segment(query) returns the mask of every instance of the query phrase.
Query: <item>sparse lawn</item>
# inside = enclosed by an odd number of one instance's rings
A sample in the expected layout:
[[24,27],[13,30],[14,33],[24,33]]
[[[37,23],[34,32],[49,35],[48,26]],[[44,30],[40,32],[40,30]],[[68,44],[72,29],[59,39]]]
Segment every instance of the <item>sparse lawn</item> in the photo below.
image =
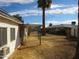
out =
[[26,44],[23,46],[22,46],[13,53],[13,55],[11,55],[9,59],[72,59],[73,55],[74,57],[75,52],[75,48],[76,42],[72,41],[70,41],[66,40],[66,37],[64,36],[51,35],[47,34],[47,35],[42,37],[42,45],[39,46],[39,41],[37,35],[34,34],[36,33],[32,33],[28,39],[27,41],[26,39]]

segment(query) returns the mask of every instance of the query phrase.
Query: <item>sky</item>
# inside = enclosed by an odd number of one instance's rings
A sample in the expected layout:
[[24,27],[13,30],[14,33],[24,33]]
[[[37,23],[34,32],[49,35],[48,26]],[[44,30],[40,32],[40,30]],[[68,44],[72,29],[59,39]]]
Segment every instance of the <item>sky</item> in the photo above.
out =
[[[54,24],[52,25],[65,24],[71,24],[72,21],[75,21],[77,25],[78,21],[77,23],[78,17],[78,13],[77,15],[78,11],[78,0],[52,0],[52,4],[51,4],[50,8],[46,9],[45,14],[46,14],[45,21],[47,27],[49,24],[50,23]],[[7,11],[7,13],[11,14],[9,15],[14,15],[19,14],[21,17],[22,15],[22,17],[24,21],[24,23],[29,24],[42,24],[42,12],[41,8],[38,8],[37,0],[0,0],[0,9],[2,9],[6,11]]]

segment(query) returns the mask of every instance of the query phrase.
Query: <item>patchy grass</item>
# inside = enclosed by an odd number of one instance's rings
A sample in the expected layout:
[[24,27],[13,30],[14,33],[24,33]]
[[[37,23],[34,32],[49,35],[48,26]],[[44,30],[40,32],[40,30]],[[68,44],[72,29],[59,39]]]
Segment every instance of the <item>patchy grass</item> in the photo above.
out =
[[28,39],[27,41],[26,39],[26,44],[23,46],[22,46],[18,49],[11,55],[9,59],[72,59],[75,53],[75,48],[76,42],[71,42],[65,39],[65,36],[50,35],[48,33],[47,35],[42,37],[42,45],[39,45],[39,41],[36,34],[34,33],[32,33]]

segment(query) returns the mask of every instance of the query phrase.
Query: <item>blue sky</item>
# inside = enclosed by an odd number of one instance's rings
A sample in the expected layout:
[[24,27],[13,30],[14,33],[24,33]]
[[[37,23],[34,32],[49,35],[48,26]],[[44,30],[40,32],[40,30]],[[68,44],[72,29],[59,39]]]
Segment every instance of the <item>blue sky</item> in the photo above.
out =
[[[5,10],[10,14],[12,15],[19,14],[22,16],[25,23],[34,24],[41,24],[42,22],[42,10],[41,9],[36,6],[38,6],[37,1],[38,0],[0,0],[0,8]],[[77,17],[78,19],[77,15],[78,11],[78,4],[77,6],[78,0],[52,0],[52,3],[50,8],[48,9],[46,9],[46,25],[47,27],[49,23],[51,23],[55,25],[60,24],[69,24],[73,21],[76,21],[77,23]]]

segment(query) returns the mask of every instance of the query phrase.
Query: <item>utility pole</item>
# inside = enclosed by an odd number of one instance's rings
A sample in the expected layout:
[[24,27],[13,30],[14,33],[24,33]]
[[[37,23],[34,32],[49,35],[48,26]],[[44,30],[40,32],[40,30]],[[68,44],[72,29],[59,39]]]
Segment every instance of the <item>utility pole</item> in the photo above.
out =
[[[78,9],[78,27],[77,31],[78,29],[77,36],[78,34],[77,38],[77,42],[76,51],[75,55],[73,59],[79,59],[79,6]],[[79,5],[79,0],[78,1],[78,7]]]
[[78,1],[78,42],[79,40],[79,0]]

